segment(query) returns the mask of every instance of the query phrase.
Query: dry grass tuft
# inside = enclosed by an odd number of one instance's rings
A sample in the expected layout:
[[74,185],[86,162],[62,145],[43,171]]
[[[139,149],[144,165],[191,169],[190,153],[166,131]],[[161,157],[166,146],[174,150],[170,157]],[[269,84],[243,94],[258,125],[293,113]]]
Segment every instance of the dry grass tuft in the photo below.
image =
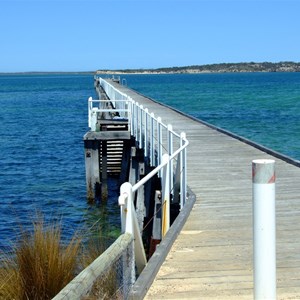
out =
[[0,299],[51,299],[67,284],[74,278],[77,266],[77,260],[80,249],[81,240],[76,237],[72,239],[68,245],[64,246],[61,241],[61,226],[57,224],[50,226],[46,226],[42,220],[34,224],[34,234],[23,233],[21,238],[15,250],[15,256],[10,258],[5,259],[4,265],[1,269],[0,274]]
[[20,294],[21,294],[20,290],[19,279],[18,273],[16,268],[15,263],[11,258],[5,257],[3,260],[0,270],[0,299],[20,299]]

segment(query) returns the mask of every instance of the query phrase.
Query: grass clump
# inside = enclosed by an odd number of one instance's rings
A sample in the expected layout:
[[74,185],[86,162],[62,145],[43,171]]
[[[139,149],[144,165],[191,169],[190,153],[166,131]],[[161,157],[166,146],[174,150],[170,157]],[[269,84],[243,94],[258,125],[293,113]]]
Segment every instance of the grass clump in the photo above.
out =
[[61,224],[45,225],[43,221],[34,222],[34,230],[33,234],[22,232],[20,241],[17,244],[13,256],[5,259],[0,271],[0,299],[18,299],[22,300],[33,299],[51,299],[66,285],[73,279],[76,274],[77,266],[77,259],[80,251],[81,241],[79,238],[75,237],[70,241],[68,245],[63,245],[61,238]]

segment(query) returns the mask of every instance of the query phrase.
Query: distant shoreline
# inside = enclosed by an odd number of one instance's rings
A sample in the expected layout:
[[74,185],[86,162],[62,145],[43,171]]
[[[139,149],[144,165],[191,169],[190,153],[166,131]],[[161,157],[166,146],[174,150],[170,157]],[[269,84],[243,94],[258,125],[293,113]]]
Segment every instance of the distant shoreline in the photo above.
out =
[[300,62],[291,62],[287,61],[285,62],[281,62],[275,63],[267,62],[257,63],[253,62],[245,63],[226,63],[214,64],[198,65],[175,67],[169,67],[150,69],[145,69],[141,68],[137,69],[99,69],[95,71],[39,71],[17,72],[0,72],[0,75],[68,75],[68,74],[72,75],[76,74],[80,75],[111,74],[190,74],[213,73],[238,73],[261,72],[300,72]]
[[248,63],[224,63],[218,64],[198,65],[178,67],[161,68],[153,69],[130,69],[108,70],[97,70],[95,74],[187,74],[210,73],[235,73],[258,72],[300,72],[300,63],[292,62],[285,62],[273,63],[267,62],[259,63],[252,62]]

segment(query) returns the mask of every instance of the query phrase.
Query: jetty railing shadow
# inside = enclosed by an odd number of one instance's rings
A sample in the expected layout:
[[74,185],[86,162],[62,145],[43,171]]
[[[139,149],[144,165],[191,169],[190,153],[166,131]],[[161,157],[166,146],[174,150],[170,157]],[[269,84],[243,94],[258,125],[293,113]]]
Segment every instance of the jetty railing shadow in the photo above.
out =
[[[96,132],[96,125],[99,114],[118,112],[118,118],[128,119],[128,128],[138,148],[142,150],[145,158],[152,170],[137,182],[126,182],[121,185],[119,200],[121,219],[122,234],[110,247],[89,266],[84,270],[59,293],[54,299],[82,299],[89,295],[94,294],[102,299],[128,299],[130,289],[147,264],[146,255],[143,242],[141,221],[136,211],[138,195],[145,184],[155,176],[159,176],[161,183],[161,189],[157,194],[155,207],[159,207],[161,218],[154,220],[160,223],[156,231],[157,237],[163,239],[171,226],[170,215],[170,208],[171,204],[177,203],[180,211],[184,206],[187,198],[186,163],[187,147],[189,143],[184,132],[180,134],[174,132],[171,124],[164,124],[161,118],[156,116],[130,97],[117,89],[107,81],[101,78],[96,78],[109,99],[105,100],[94,100],[89,97],[89,127]],[[113,282],[113,291],[107,281]],[[153,218],[157,217],[159,211],[155,211]],[[113,106],[108,108],[108,103]]]

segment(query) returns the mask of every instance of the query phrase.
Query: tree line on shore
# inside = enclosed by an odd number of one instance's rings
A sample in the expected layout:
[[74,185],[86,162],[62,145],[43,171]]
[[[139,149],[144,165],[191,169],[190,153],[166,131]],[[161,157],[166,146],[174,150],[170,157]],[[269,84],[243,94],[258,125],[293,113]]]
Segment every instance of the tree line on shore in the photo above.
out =
[[247,62],[237,63],[226,63],[214,64],[198,65],[175,67],[168,67],[152,69],[129,69],[107,70],[97,70],[97,74],[106,73],[151,73],[191,73],[209,73],[248,72],[300,72],[300,63],[294,62],[286,61],[284,62],[273,63],[271,62],[264,62],[260,63],[254,62],[245,63]]

